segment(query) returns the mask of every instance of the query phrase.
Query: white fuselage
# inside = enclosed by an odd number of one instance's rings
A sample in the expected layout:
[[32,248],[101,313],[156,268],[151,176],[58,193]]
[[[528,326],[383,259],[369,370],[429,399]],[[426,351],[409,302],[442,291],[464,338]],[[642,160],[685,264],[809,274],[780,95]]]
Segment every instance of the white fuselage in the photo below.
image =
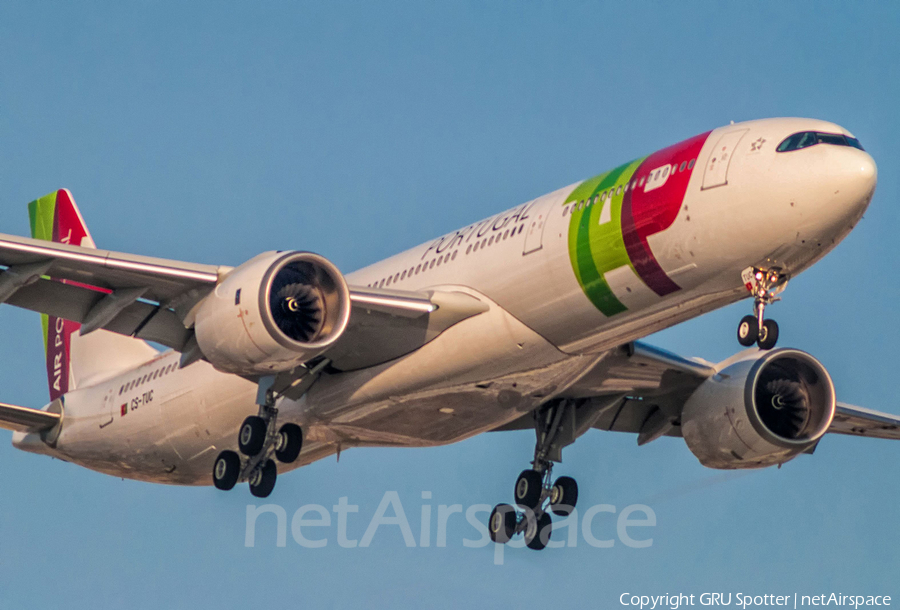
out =
[[[304,450],[294,468],[352,446],[425,446],[454,442],[507,423],[563,391],[598,353],[748,296],[740,272],[750,266],[779,267],[791,277],[829,252],[856,224],[871,199],[876,179],[873,159],[857,148],[820,145],[784,154],[774,149],[788,135],[802,131],[849,133],[833,123],[804,119],[771,119],[729,125],[693,139],[695,148],[674,146],[598,179],[572,185],[347,275],[349,285],[404,290],[440,289],[471,293],[490,306],[488,311],[456,324],[416,351],[376,367],[322,376],[300,401],[281,401],[278,421],[294,421],[305,428]],[[220,450],[237,447],[236,431],[244,417],[256,413],[256,384],[199,362],[178,370],[179,353],[167,352],[136,369],[66,394],[62,430],[53,448],[33,435],[16,434],[14,441],[20,448],[56,456],[108,474],[163,483],[209,484],[213,461]],[[667,211],[651,207],[684,181],[661,231],[652,227]],[[629,238],[624,209],[631,204],[635,216],[631,247],[622,246]],[[652,260],[635,258],[643,238]],[[652,164],[668,155],[675,161],[658,166]]]

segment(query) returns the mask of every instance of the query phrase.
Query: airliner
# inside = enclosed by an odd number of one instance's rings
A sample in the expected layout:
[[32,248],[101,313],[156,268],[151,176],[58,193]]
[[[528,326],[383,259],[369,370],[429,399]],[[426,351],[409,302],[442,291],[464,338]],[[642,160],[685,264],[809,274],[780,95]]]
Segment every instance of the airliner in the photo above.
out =
[[[577,503],[578,485],[572,477],[551,475],[565,448],[591,429],[635,434],[640,446],[665,436],[681,437],[701,464],[714,469],[775,467],[814,451],[826,432],[900,440],[900,417],[838,402],[832,378],[817,358],[799,349],[777,346],[778,324],[766,316],[792,279],[831,251],[861,219],[877,187],[877,165],[851,133],[830,121],[776,118],[728,124],[491,216],[347,275],[320,254],[302,251],[266,251],[236,267],[181,262],[97,249],[69,190],[58,190],[29,204],[32,238],[0,235],[0,302],[41,313],[51,402],[40,409],[0,403],[0,425],[13,431],[13,446],[117,477],[167,484],[211,485],[226,491],[245,481],[256,498],[270,495],[280,474],[355,447],[424,447],[450,444],[488,431],[535,430],[536,442],[531,462],[514,483],[512,504],[498,504],[487,521],[490,537],[500,544],[521,533],[530,549],[544,548],[552,530],[551,514],[568,515]],[[676,355],[640,341],[644,336],[743,299],[753,304],[736,324],[737,354],[721,363]]]

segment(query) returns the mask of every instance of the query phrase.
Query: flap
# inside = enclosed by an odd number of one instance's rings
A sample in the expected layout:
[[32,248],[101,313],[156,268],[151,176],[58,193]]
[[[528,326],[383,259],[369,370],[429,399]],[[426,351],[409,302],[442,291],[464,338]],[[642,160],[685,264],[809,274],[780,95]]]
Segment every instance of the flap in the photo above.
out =
[[402,293],[390,291],[368,291],[350,290],[353,303],[349,325],[341,338],[325,354],[332,362],[332,366],[343,371],[364,368],[398,358],[428,343],[449,327],[463,320],[488,310],[487,304],[466,293],[449,291],[429,291],[425,293]]

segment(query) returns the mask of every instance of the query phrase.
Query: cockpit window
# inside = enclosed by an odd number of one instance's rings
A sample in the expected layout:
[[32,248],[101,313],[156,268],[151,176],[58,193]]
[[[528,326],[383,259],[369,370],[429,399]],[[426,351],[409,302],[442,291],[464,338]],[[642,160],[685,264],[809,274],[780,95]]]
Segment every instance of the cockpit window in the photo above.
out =
[[860,150],[864,150],[857,139],[841,134],[835,134],[819,132],[799,132],[789,136],[778,145],[777,152],[787,152],[797,150],[818,144],[825,144],[841,146],[848,146],[856,148]]
[[823,133],[817,133],[817,143],[829,144],[834,145],[840,145],[838,146],[846,145],[846,141],[844,136],[840,135]]

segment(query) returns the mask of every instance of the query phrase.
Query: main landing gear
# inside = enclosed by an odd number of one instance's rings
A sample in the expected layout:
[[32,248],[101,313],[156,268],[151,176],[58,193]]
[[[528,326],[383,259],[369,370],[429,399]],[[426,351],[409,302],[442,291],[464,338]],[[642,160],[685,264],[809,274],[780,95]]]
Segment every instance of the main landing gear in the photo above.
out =
[[213,470],[213,483],[220,490],[230,490],[241,480],[248,481],[251,493],[256,497],[267,498],[274,488],[277,477],[277,467],[272,455],[278,462],[289,464],[295,461],[301,452],[303,439],[302,428],[290,422],[277,428],[277,418],[276,395],[268,381],[261,379],[258,398],[260,414],[247,417],[241,426],[238,437],[238,446],[241,453],[247,458],[245,462],[237,452],[229,450],[222,451],[216,459]]
[[514,495],[516,507],[508,504],[499,504],[493,509],[488,522],[489,535],[494,542],[506,543],[516,534],[522,533],[528,547],[537,551],[545,548],[550,538],[552,527],[551,513],[564,517],[569,515],[576,506],[578,495],[578,485],[572,477],[562,476],[553,481],[552,476],[553,463],[561,461],[561,448],[572,442],[577,435],[569,424],[574,421],[574,405],[565,400],[546,404],[535,412],[535,427],[537,438],[532,468],[522,471],[515,484]]
[[787,275],[782,273],[780,268],[763,269],[754,267],[749,267],[742,272],[742,278],[746,287],[754,297],[754,313],[743,317],[738,325],[737,336],[739,343],[744,346],[748,347],[756,343],[760,349],[767,350],[773,348],[777,343],[779,332],[778,324],[773,320],[764,318],[765,307],[781,299],[776,296],[786,288],[788,281]]

